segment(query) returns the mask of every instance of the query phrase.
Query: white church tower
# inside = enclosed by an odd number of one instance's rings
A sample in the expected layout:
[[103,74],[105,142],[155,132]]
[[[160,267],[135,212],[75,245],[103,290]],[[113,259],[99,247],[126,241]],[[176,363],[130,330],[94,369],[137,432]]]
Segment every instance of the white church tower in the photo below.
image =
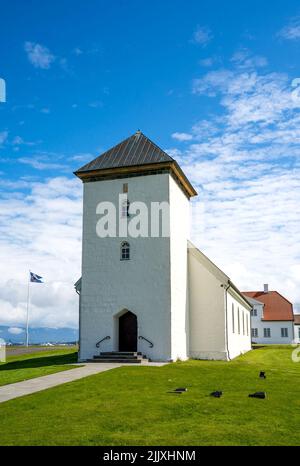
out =
[[[155,361],[165,361],[188,358],[189,336],[187,281],[187,242],[189,230],[189,198],[197,194],[175,160],[164,152],[139,131],[74,173],[83,181],[84,192],[83,203],[82,276],[80,287],[80,360],[88,360],[100,352],[140,352]],[[137,223],[138,216],[145,213],[145,206],[149,215],[143,225]],[[166,213],[166,206],[170,206],[168,215],[169,227],[167,233],[162,213]],[[154,217],[159,210],[161,222],[158,230]],[[132,231],[124,235],[124,222]],[[102,231],[104,223],[108,231],[106,237]],[[143,203],[143,209],[136,203]]]

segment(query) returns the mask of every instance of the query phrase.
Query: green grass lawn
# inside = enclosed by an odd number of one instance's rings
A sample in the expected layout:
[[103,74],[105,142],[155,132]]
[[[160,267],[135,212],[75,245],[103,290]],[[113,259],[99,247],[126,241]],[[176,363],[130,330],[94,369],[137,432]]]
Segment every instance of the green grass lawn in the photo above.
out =
[[62,348],[53,350],[20,355],[12,356],[8,356],[6,363],[0,363],[0,386],[25,380],[62,371],[70,369],[74,369],[74,366],[68,365],[77,361],[77,354],[74,350],[74,348]]
[[[0,445],[232,445],[300,445],[300,363],[291,362],[292,347],[258,348],[231,362],[207,361],[192,361],[175,363],[160,367],[124,367],[89,377],[32,395],[9,401],[0,405],[1,430]],[[248,394],[255,391],[267,391],[267,400],[248,398]],[[179,386],[187,387],[189,391],[181,395],[175,395],[167,392]],[[218,400],[208,395],[214,390],[223,390],[223,397]],[[267,380],[261,380],[258,376],[260,370],[266,370]]]

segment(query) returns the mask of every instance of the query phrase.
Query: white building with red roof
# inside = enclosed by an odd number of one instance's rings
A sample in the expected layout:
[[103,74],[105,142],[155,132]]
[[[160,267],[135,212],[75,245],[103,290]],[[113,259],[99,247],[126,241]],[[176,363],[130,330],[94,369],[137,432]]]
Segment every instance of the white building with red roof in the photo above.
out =
[[251,314],[251,332],[252,342],[256,343],[271,344],[289,344],[294,342],[294,320],[293,307],[292,303],[276,291],[269,291],[267,283],[266,285],[265,283],[263,291],[247,291],[243,293],[251,303],[253,307]]

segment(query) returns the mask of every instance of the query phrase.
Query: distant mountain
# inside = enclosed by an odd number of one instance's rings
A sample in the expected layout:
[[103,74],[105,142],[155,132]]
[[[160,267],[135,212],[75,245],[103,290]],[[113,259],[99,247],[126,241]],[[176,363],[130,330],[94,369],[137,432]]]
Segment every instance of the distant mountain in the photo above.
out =
[[[33,344],[46,343],[62,343],[73,342],[78,340],[78,330],[70,328],[31,328],[29,331],[29,343]],[[0,338],[4,339],[7,344],[8,342],[15,343],[25,343],[26,337],[26,332],[25,328],[20,327],[16,327],[0,326]]]

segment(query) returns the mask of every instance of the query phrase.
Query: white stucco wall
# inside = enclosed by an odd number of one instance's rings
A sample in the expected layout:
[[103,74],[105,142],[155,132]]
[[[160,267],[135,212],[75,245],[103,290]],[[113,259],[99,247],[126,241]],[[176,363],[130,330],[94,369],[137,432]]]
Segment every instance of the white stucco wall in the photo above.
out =
[[[151,201],[167,201],[169,197],[169,174],[152,175],[113,180],[108,180],[84,183],[82,279],[80,331],[80,360],[90,358],[99,351],[118,351],[118,315],[126,308],[137,315],[138,323],[138,333],[153,342],[154,347],[150,349],[147,342],[138,339],[138,350],[154,360],[172,360],[171,339],[170,244],[170,238],[129,238],[131,249],[131,261],[120,261],[120,244],[123,238],[99,238],[96,234],[96,223],[99,217],[96,213],[96,206],[101,201],[110,201],[118,205],[118,196],[123,190],[123,183],[128,183],[128,198],[130,202],[142,201],[149,205]],[[96,350],[95,343],[108,335],[112,338],[103,343],[100,349]]]
[[189,232],[189,201],[181,189],[170,175],[169,180],[170,210],[170,253],[171,275],[171,341],[172,346],[171,351],[173,360],[182,359],[187,359],[188,355],[188,343],[189,333],[188,328],[187,297],[187,240]]
[[197,251],[192,248],[188,248],[188,269],[189,311],[190,339],[189,340],[189,357],[199,359],[222,359],[226,360],[228,358],[226,346],[225,327],[225,297],[221,279],[219,279],[200,262]]
[[[266,344],[289,344],[293,342],[294,338],[294,326],[292,321],[266,321],[262,320],[263,314],[263,305],[254,304],[253,306],[257,311],[257,316],[251,316],[251,328],[258,328],[258,337],[251,337],[253,343]],[[288,338],[281,337],[281,328],[288,328]],[[270,328],[271,332],[271,337],[264,337],[264,328]]]
[[[228,287],[228,277],[197,249],[188,248],[188,268],[189,312],[190,332],[189,353],[191,358],[204,359],[220,359],[227,360],[251,350],[250,325],[250,307],[233,287]],[[233,328],[232,315],[232,305],[234,306],[235,318],[235,328]],[[240,314],[240,332],[237,326],[238,318],[238,309]],[[244,328],[243,325],[243,315],[244,317]]]
[[232,288],[228,288],[226,293],[227,299],[227,323],[228,353],[230,359],[234,358],[239,355],[251,350],[251,330],[250,309]]

